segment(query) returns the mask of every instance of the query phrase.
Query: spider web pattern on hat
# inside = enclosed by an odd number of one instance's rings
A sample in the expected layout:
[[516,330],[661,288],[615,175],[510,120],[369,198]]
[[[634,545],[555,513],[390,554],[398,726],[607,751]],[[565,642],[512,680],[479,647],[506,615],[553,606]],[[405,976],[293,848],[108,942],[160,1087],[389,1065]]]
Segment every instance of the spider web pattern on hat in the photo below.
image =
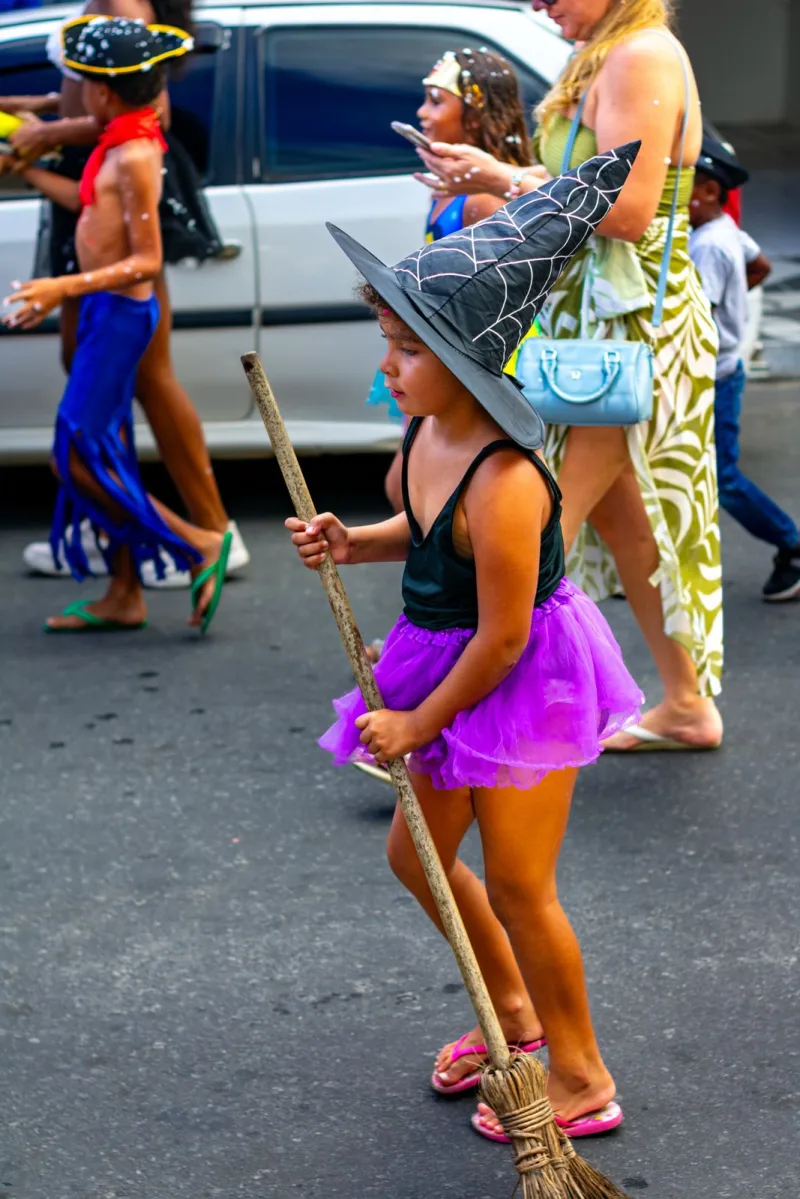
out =
[[393,268],[399,283],[415,305],[436,325],[445,320],[463,346],[490,371],[499,375],[542,307],[559,274],[610,210],[628,173],[620,175],[621,152],[608,151],[534,191],[525,194],[474,225],[429,244],[399,262]]

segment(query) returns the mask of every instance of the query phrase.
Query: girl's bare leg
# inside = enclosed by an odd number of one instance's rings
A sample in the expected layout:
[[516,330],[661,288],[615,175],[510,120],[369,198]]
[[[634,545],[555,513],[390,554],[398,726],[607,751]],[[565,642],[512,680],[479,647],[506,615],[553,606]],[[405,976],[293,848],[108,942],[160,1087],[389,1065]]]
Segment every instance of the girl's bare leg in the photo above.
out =
[[[548,1041],[550,1066],[548,1092],[555,1111],[566,1120],[601,1108],[615,1096],[615,1084],[601,1057],[591,1019],[580,947],[557,896],[556,866],[567,823],[577,770],[567,770],[553,773],[532,790],[504,789],[483,789],[475,791],[475,809],[481,833],[489,899],[510,940],[528,990],[536,1006]],[[485,1115],[491,1115],[490,1109],[480,1105]]]
[[217,486],[200,419],[188,395],[176,377],[171,356],[170,340],[172,328],[171,307],[163,272],[155,281],[155,291],[160,307],[159,324],[138,368],[135,393],[147,417],[165,466],[177,489],[195,526],[219,533],[225,533],[228,520]]
[[[532,1005],[507,936],[491,907],[483,884],[457,856],[459,846],[475,817],[469,790],[443,791],[434,789],[427,775],[413,774],[412,781],[444,866],[503,1029],[510,1041],[538,1039],[541,1035],[541,1023]],[[443,932],[435,904],[401,811],[397,807],[387,845],[390,866],[397,877],[416,898],[435,925]],[[435,1066],[445,1085],[451,1085],[475,1069],[475,1059],[463,1058],[451,1065],[452,1044],[443,1048]],[[477,1026],[466,1043],[478,1044],[484,1040]]]
[[[641,725],[662,735],[700,747],[717,745],[722,737],[722,722],[713,700],[699,695],[696,669],[686,648],[665,633],[660,592],[648,582],[658,565],[658,552],[628,451],[625,431],[617,428],[604,429],[573,427],[568,432],[563,464],[558,481],[564,497],[562,523],[567,551],[572,545],[583,523],[588,519],[612,552],[630,606],[648,645],[664,687],[664,701],[646,713]],[[615,748],[630,748],[637,742],[629,734],[619,733],[606,744]]]
[[[664,687],[664,700],[645,714],[640,723],[653,732],[702,748],[719,745],[723,734],[722,720],[712,699],[699,695],[696,668],[686,648],[664,631],[662,602],[659,590],[649,581],[659,564],[658,549],[646,514],[633,467],[630,462],[591,513],[589,519],[611,551],[628,600],[652,655]],[[606,744],[616,748],[630,748],[637,743],[631,735],[621,732]]]
[[[144,619],[146,610],[139,580],[128,550],[121,549],[114,561],[112,574],[106,595],[100,600],[87,606],[97,616],[123,623],[139,624]],[[223,535],[191,525],[151,495],[149,500],[171,530],[186,541],[203,557],[192,570],[193,577],[218,559]],[[113,522],[119,524],[125,520],[125,513],[99,485],[76,451],[72,450],[70,457],[70,474],[75,485],[107,510]],[[203,588],[188,623],[194,626],[201,625],[203,615],[211,600],[215,585],[212,577]],[[79,616],[56,616],[46,622],[53,628],[80,627],[85,623]]]

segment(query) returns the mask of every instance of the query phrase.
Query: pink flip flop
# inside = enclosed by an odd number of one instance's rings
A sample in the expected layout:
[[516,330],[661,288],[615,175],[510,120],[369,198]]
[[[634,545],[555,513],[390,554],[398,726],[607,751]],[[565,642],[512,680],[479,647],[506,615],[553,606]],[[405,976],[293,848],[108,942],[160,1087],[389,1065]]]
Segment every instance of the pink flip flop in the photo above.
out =
[[[571,1139],[606,1133],[618,1127],[624,1120],[621,1106],[612,1100],[603,1109],[585,1114],[570,1121],[565,1121],[556,1116],[555,1121],[559,1128]],[[493,1131],[484,1123],[484,1119],[480,1112],[475,1112],[471,1119],[472,1128],[485,1139],[499,1143],[510,1144],[510,1139],[506,1134]]]
[[[453,1084],[445,1084],[441,1082],[439,1075],[435,1070],[431,1077],[431,1085],[436,1092],[442,1095],[457,1095],[476,1088],[480,1084],[481,1070],[477,1069]],[[451,1065],[463,1057],[471,1055],[488,1056],[488,1049],[484,1044],[472,1045],[464,1045],[469,1033],[462,1036],[456,1043],[451,1056]],[[545,1038],[541,1038],[535,1041],[522,1043],[518,1042],[509,1042],[509,1048],[523,1053],[532,1054],[545,1046],[546,1042]]]

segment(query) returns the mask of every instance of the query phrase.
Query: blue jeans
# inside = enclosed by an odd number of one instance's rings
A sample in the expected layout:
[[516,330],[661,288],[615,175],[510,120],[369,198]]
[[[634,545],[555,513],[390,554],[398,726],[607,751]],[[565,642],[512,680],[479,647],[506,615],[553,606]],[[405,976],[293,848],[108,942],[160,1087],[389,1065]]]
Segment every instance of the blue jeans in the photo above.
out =
[[739,450],[739,422],[746,377],[741,361],[733,374],[717,380],[715,394],[715,428],[719,495],[721,507],[752,535],[780,549],[794,549],[800,541],[800,535],[794,521],[771,499],[741,472],[738,464]]

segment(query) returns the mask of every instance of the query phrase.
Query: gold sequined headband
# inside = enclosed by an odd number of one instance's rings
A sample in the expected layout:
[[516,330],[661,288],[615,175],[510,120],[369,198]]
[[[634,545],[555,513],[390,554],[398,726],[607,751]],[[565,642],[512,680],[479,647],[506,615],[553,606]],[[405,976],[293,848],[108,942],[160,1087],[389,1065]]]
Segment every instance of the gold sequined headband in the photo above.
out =
[[[466,67],[462,68],[454,51],[446,51],[423,82],[424,87],[438,88],[456,96],[472,107],[481,110],[485,105],[485,98],[482,90],[472,77],[471,71]],[[466,49],[462,52],[467,55],[473,52]]]

